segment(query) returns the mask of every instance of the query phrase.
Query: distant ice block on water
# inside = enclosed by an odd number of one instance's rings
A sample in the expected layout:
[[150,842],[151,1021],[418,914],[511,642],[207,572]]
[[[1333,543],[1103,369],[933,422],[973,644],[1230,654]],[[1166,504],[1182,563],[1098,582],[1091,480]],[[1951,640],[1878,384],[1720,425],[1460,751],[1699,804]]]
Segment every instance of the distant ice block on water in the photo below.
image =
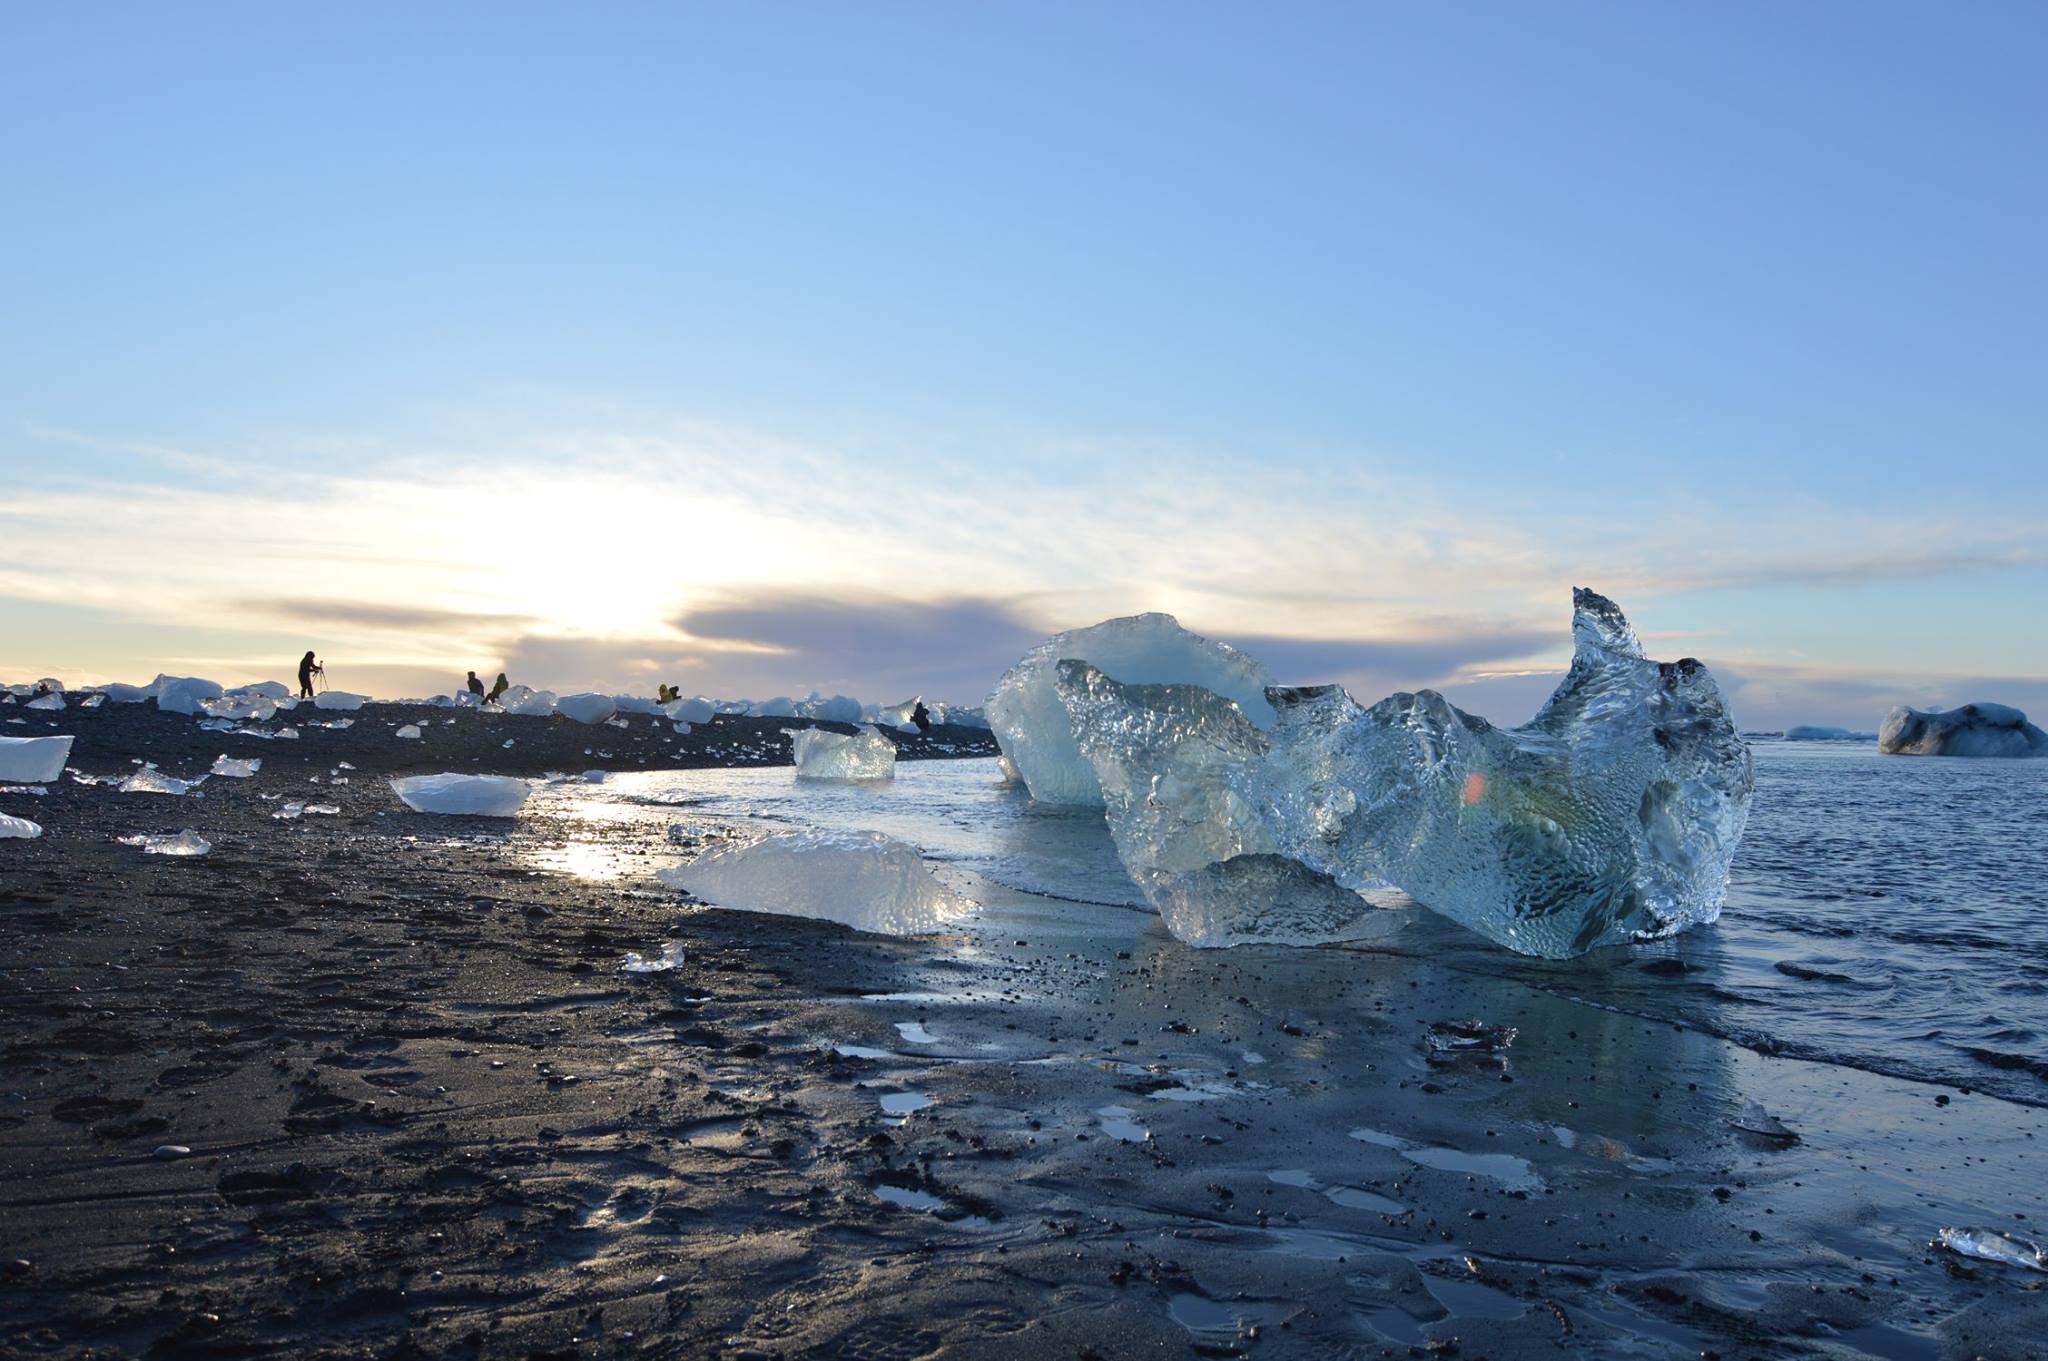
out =
[[781,730],[791,739],[797,778],[854,781],[893,778],[897,747],[873,725],[863,725],[857,733],[849,735],[818,728]]
[[1265,695],[1274,677],[1249,655],[1186,630],[1169,614],[1152,613],[1105,621],[1094,626],[1058,634],[1032,649],[1001,678],[984,709],[1001,751],[1037,802],[1100,807],[1104,799],[1096,770],[1077,745],[1071,719],[1057,689],[1056,667],[1065,659],[1086,662],[1108,679],[1135,685],[1173,683],[1198,686],[1236,704],[1255,729],[1270,728],[1275,714]]
[[1975,703],[1944,711],[1924,711],[1905,706],[1894,708],[1885,718],[1878,736],[1880,753],[1894,755],[1994,758],[2048,758],[2048,733],[2028,721],[2023,711],[2001,704]]
[[1783,735],[1785,741],[1871,742],[1876,740],[1876,733],[1859,732],[1844,728],[1812,725],[1796,725],[1787,729]]
[[527,781],[510,777],[450,772],[393,779],[389,782],[394,792],[413,811],[435,814],[508,817],[515,815],[531,792],[531,786]]
[[[1571,671],[1534,721],[1509,731],[1462,712],[1433,691],[1396,694],[1368,708],[1337,686],[1267,691],[1277,717],[1271,732],[1262,731],[1234,704],[1195,685],[1124,685],[1083,661],[1061,661],[1057,686],[1104,790],[1111,833],[1127,868],[1173,929],[1195,903],[1226,927],[1198,943],[1272,938],[1259,929],[1273,904],[1295,917],[1324,881],[1354,892],[1398,887],[1420,903],[1519,953],[1562,959],[1605,945],[1666,935],[1719,916],[1728,869],[1744,826],[1754,779],[1752,761],[1707,670],[1696,661],[1650,662],[1617,606],[1592,591],[1574,592],[1575,655]],[[1227,880],[1249,856],[1293,861],[1312,877],[1307,894],[1234,893]],[[1333,922],[1332,932],[1359,930],[1354,922]]]
[[657,872],[660,881],[719,907],[834,921],[865,932],[894,935],[930,933],[975,905],[944,887],[928,872],[916,847],[872,831],[809,831],[782,833],[748,845],[709,851],[690,863]]
[[0,737],[0,783],[37,784],[56,780],[61,776],[75,738],[69,735],[24,738]]

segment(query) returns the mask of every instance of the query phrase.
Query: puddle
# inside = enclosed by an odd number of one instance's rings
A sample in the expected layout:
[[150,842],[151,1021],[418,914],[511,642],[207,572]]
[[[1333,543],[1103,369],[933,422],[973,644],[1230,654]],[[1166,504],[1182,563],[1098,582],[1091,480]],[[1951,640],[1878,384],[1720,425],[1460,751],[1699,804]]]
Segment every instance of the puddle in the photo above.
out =
[[857,1045],[839,1043],[832,1046],[835,1053],[845,1057],[875,1060],[892,1060],[904,1057],[891,1050]]
[[1425,1287],[1434,1298],[1455,1317],[1506,1320],[1519,1319],[1526,1311],[1526,1306],[1498,1289],[1475,1281],[1440,1278],[1424,1273],[1422,1279]]
[[910,1091],[882,1095],[878,1101],[885,1116],[894,1118],[887,1123],[902,1125],[910,1115],[935,1104],[932,1098],[920,1092]]
[[976,1228],[993,1227],[992,1222],[984,1217],[959,1212],[957,1208],[941,1198],[917,1189],[884,1184],[872,1188],[878,1198],[904,1209],[930,1214],[953,1226]]
[[895,1027],[904,1041],[913,1044],[933,1044],[938,1042],[938,1038],[930,1033],[920,1021],[896,1022]]
[[1419,1145],[1393,1135],[1360,1127],[1349,1132],[1351,1138],[1395,1151],[1411,1162],[1438,1170],[1482,1176],[1516,1190],[1540,1191],[1544,1184],[1525,1159],[1506,1154],[1477,1154],[1447,1147]]
[[1102,1129],[1113,1137],[1126,1142],[1144,1143],[1151,1138],[1149,1130],[1133,1118],[1135,1113],[1129,1108],[1120,1106],[1106,1106],[1097,1111]]
[[1303,1169],[1282,1169],[1266,1173],[1268,1180],[1278,1184],[1319,1192],[1332,1202],[1343,1207],[1393,1216],[1409,1213],[1409,1207],[1397,1201],[1361,1188],[1342,1185],[1327,1186]]
[[1198,1344],[1210,1347],[1229,1347],[1283,1317],[1280,1308],[1274,1305],[1245,1301],[1221,1302],[1188,1291],[1169,1297],[1167,1308],[1169,1317],[1189,1333]]

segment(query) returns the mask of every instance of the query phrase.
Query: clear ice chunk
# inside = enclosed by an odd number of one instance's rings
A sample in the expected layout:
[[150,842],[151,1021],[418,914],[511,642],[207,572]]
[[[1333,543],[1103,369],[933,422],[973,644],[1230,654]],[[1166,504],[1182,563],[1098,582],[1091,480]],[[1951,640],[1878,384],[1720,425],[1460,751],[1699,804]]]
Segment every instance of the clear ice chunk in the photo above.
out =
[[233,758],[224,754],[217,757],[210,770],[209,774],[231,778],[251,778],[261,770],[262,758]]
[[75,737],[67,735],[29,738],[0,737],[0,782],[17,783],[42,783],[56,780],[61,776]]
[[422,738],[422,730],[417,724],[407,724],[398,728],[394,734],[395,738],[417,740]]
[[621,967],[624,972],[638,974],[670,972],[685,961],[685,950],[682,941],[672,941],[665,944],[657,954],[645,956],[636,951],[626,951]]
[[183,796],[202,783],[207,777],[203,775],[193,780],[187,781],[164,775],[153,766],[147,766],[119,782],[118,791],[124,793],[141,793]]
[[1190,920],[1207,924],[1189,943],[1224,944],[1276,937],[1263,928],[1269,913],[1289,921],[1281,939],[1349,938],[1360,922],[1318,924],[1293,892],[1262,900],[1231,882],[1237,860],[1252,856],[1296,862],[1308,877],[1361,893],[1393,887],[1493,941],[1523,954],[1562,959],[1608,944],[1660,937],[1717,917],[1753,787],[1753,763],[1706,669],[1696,661],[1650,662],[1616,605],[1589,590],[1574,594],[1575,655],[1571,670],[1534,721],[1506,730],[1457,709],[1434,691],[1394,694],[1367,709],[1336,686],[1267,691],[1277,717],[1270,733],[1256,727],[1237,705],[1198,686],[1122,684],[1083,660],[1060,661],[1057,688],[1104,793],[1110,829],[1126,868],[1177,935]]
[[173,835],[139,834],[117,838],[120,844],[141,848],[147,854],[181,857],[205,856],[213,846],[195,831],[189,828]]
[[930,933],[975,905],[944,887],[928,871],[917,848],[877,832],[826,830],[782,833],[746,845],[714,849],[685,864],[656,872],[662,883],[724,908],[829,920],[869,933],[898,935]]
[[414,811],[437,814],[506,817],[515,815],[533,788],[527,781],[511,777],[451,772],[391,779],[390,785],[399,798]]
[[1962,1256],[2014,1266],[2037,1272],[2048,1272],[2048,1254],[2031,1241],[1988,1228],[1941,1227],[1930,1246],[1942,1248]]
[[1265,695],[1274,677],[1249,655],[1186,630],[1170,615],[1150,612],[1059,634],[1036,646],[1004,674],[983,710],[1004,756],[1037,802],[1088,807],[1104,804],[1097,771],[1077,745],[1072,720],[1057,688],[1057,667],[1065,660],[1083,661],[1107,678],[1133,685],[1178,684],[1196,686],[1235,703],[1253,728],[1270,728],[1275,714]]
[[874,725],[863,725],[857,733],[849,735],[818,728],[781,730],[791,739],[797,778],[851,781],[893,779],[896,754],[896,746]]

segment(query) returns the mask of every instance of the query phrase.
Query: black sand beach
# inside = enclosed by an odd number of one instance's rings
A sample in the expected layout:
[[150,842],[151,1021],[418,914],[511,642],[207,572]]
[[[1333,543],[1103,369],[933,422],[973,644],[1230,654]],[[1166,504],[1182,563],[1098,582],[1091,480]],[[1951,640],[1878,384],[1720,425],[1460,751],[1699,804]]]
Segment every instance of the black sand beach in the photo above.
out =
[[[2013,1271],[1928,1252],[1923,1219],[2004,1223],[2048,1178],[2042,1108],[1758,1053],[1602,1005],[1595,979],[1573,996],[1459,970],[1410,938],[1362,950],[1187,950],[1140,914],[1013,908],[1002,931],[892,941],[821,923],[689,907],[672,894],[538,869],[549,845],[614,836],[618,855],[671,863],[644,840],[542,811],[510,823],[412,814],[390,795],[386,774],[446,769],[521,774],[784,761],[780,720],[718,720],[683,740],[639,717],[625,730],[372,705],[346,731],[301,726],[297,742],[228,737],[140,705],[65,716],[79,771],[119,777],[139,755],[188,777],[223,752],[265,760],[256,780],[209,779],[200,798],[123,795],[66,781],[0,806],[46,825],[39,841],[1,843],[0,1082],[0,1353],[30,1356],[1018,1356],[1530,1356],[2039,1358],[2048,1291]],[[1430,1025],[1468,1016],[1521,1031],[1505,1054],[1431,1061]],[[197,861],[145,856],[114,836],[189,827],[215,845]],[[941,730],[903,742],[903,758],[988,755],[986,732]],[[625,974],[621,959],[674,942],[686,956],[672,973]],[[337,804],[339,814],[280,821],[268,794]],[[1780,1135],[1750,1107],[1800,1116]]]

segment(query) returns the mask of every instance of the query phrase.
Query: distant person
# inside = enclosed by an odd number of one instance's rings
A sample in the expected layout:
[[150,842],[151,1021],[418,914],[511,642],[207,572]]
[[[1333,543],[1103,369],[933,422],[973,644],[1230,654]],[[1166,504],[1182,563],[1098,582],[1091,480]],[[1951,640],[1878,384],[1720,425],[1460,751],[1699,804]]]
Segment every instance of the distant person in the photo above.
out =
[[931,713],[920,699],[916,704],[911,715],[911,721],[921,734],[928,733],[931,726]]
[[314,697],[313,678],[316,674],[324,677],[324,669],[316,659],[314,652],[310,650],[301,659],[298,669],[300,699],[310,699]]
[[498,675],[494,684],[488,694],[486,702],[496,703],[509,687],[509,682],[505,673],[501,671]]
[[467,674],[466,689],[481,700],[485,695],[485,687],[474,670],[470,670]]

